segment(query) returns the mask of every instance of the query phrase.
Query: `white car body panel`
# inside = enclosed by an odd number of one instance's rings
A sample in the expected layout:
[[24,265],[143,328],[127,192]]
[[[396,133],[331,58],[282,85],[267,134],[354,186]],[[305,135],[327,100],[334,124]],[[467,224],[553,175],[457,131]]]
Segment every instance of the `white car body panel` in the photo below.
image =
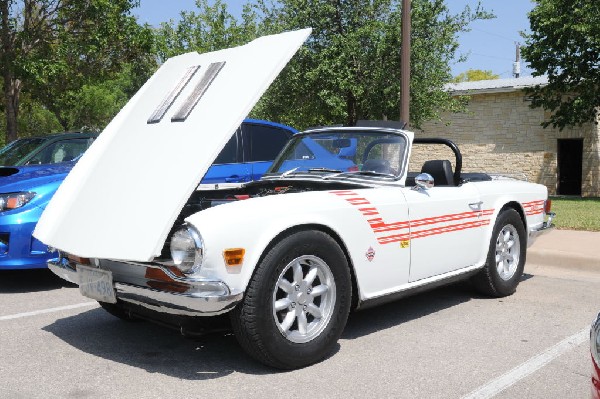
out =
[[[35,237],[48,245],[85,257],[148,261],[159,255],[169,230],[183,206],[225,144],[264,92],[310,34],[309,29],[258,38],[244,46],[203,54],[189,53],[167,60],[118,114],[79,161],[62,184],[43,214],[34,232]],[[210,66],[225,62],[194,107],[194,92],[201,91],[201,83]],[[191,112],[185,119],[177,117],[187,104]],[[190,79],[190,69],[201,66]],[[185,120],[172,122],[172,118]]]
[[[207,251],[198,277],[223,280],[235,291],[243,291],[266,248],[284,231],[301,226],[321,226],[332,231],[339,237],[349,256],[355,274],[361,302],[380,297],[421,285],[429,284],[439,278],[444,278],[483,267],[487,253],[495,220],[501,208],[509,202],[527,203],[542,202],[547,194],[544,186],[515,181],[466,183],[460,195],[454,194],[456,205],[452,210],[440,198],[452,196],[460,187],[442,187],[421,192],[403,187],[394,187],[324,191],[266,196],[217,206],[197,213],[187,218],[186,222],[196,227],[202,234]],[[474,197],[482,199],[481,216],[468,217],[463,220],[447,218],[461,210],[460,201],[467,210]],[[225,248],[245,248],[246,254],[243,265],[231,267],[225,265],[222,253]],[[533,225],[543,223],[543,205],[530,209],[526,224]],[[443,220],[424,226],[421,222],[409,229],[410,222],[420,221],[426,218]],[[366,255],[371,247],[375,253],[370,262]],[[411,206],[423,209],[413,215]],[[505,192],[518,189],[516,197]],[[457,229],[460,224],[470,224],[467,228]],[[427,201],[418,199],[429,195],[433,196]],[[433,235],[422,235],[427,230],[434,231]],[[483,223],[470,223],[479,220]]]
[[[473,183],[480,193],[480,197],[484,207],[490,209],[495,209],[491,220],[495,220],[503,206],[510,203],[514,204],[521,208],[524,216],[526,231],[531,231],[539,229],[544,223],[545,211],[544,212],[545,201],[548,195],[546,187],[542,185],[529,183],[524,181],[512,180],[504,180],[500,181],[494,181]],[[491,229],[489,229],[488,234],[485,238],[488,244],[491,238]]]
[[[368,221],[381,217],[392,220],[407,220],[407,207],[396,204],[403,199],[397,188],[377,188],[373,189],[321,191],[270,196],[236,202],[211,208],[190,216],[186,221],[194,226],[201,232],[207,249],[200,277],[225,279],[233,290],[244,290],[263,252],[276,236],[291,228],[310,225],[326,227],[340,237],[350,256],[363,298],[382,295],[394,287],[400,287],[408,281],[410,260],[410,250],[402,248],[398,245],[378,245],[378,237]],[[247,249],[243,267],[226,267],[223,260],[222,249],[239,247]],[[370,247],[376,252],[371,262],[366,255]],[[361,211],[361,209],[377,208],[378,215],[369,215],[370,211]]]
[[[434,187],[425,191],[406,190],[405,195],[410,211],[411,228],[410,232],[411,250],[416,255],[411,258],[410,280],[415,281],[477,264],[480,259],[480,253],[479,249],[484,247],[482,229],[490,224],[490,213],[479,207],[479,193],[473,184],[467,184],[457,187]],[[449,239],[449,234],[453,237],[450,243]]]

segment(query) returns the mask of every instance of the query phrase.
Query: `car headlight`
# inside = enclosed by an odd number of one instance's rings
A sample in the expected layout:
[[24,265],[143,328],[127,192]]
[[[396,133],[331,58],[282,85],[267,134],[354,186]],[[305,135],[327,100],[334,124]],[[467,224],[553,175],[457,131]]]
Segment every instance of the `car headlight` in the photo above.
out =
[[600,313],[595,321],[592,325],[590,333],[590,341],[591,353],[594,360],[600,368]]
[[35,197],[36,193],[34,192],[18,192],[16,193],[0,194],[0,212],[19,208],[23,206],[29,202]]
[[194,227],[185,224],[181,229],[177,230],[173,235],[171,239],[170,246],[171,256],[176,267],[178,267],[183,273],[188,274],[194,273],[202,264],[204,253],[204,244],[200,234]]

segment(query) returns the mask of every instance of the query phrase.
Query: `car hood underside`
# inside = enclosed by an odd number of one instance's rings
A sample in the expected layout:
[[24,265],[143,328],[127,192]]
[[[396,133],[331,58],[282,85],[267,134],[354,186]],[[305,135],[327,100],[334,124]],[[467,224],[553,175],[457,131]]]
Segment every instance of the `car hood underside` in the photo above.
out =
[[261,96],[309,35],[309,29],[258,38],[244,46],[202,54],[190,53],[175,57],[165,62],[113,120],[78,162],[50,202],[36,228],[34,236],[49,245],[82,257],[148,261],[160,254],[168,233],[184,205],[220,151]]

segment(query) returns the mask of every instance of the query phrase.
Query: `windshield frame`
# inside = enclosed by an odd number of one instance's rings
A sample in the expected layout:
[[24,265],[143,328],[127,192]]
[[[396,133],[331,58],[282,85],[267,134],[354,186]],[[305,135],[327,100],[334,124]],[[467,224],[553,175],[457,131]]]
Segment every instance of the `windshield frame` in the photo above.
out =
[[[310,180],[319,179],[343,181],[353,180],[354,181],[358,180],[370,183],[390,183],[404,185],[407,174],[407,166],[414,133],[403,130],[383,127],[360,127],[330,127],[311,129],[292,136],[288,142],[280,152],[273,162],[271,166],[264,175],[263,179],[306,179]],[[308,170],[304,171],[274,171],[282,166],[281,165],[285,161],[284,156],[293,145],[296,142],[308,136],[329,133],[359,133],[372,134],[395,135],[404,139],[405,143],[404,153],[400,155],[399,173],[393,177],[385,174],[378,175],[372,174],[361,174],[359,170],[355,172],[349,171],[344,171],[340,173],[325,172],[317,174]]]

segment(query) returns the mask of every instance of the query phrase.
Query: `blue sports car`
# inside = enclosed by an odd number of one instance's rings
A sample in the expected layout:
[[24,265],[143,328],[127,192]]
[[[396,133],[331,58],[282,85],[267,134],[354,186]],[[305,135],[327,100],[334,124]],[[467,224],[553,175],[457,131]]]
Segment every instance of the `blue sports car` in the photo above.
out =
[[74,164],[74,160],[80,156],[91,144],[98,135],[94,133],[64,133],[37,137],[21,138],[0,149],[0,165],[5,165],[0,168],[0,269],[44,268],[49,255],[46,246],[32,237],[32,232],[45,206]]
[[[81,154],[89,145],[95,136],[85,135],[86,145],[81,147],[79,153],[74,153],[64,137],[81,139],[84,135],[63,134],[61,140],[56,140],[62,135],[53,135],[42,138],[19,139],[0,150],[0,163],[10,162],[17,166],[0,166],[0,269],[22,269],[45,268],[47,260],[56,255],[49,252],[47,246],[31,236],[32,232],[44,209]],[[273,160],[296,130],[288,126],[260,120],[246,119],[215,161],[202,180],[201,184],[240,183],[259,179],[270,166]]]

